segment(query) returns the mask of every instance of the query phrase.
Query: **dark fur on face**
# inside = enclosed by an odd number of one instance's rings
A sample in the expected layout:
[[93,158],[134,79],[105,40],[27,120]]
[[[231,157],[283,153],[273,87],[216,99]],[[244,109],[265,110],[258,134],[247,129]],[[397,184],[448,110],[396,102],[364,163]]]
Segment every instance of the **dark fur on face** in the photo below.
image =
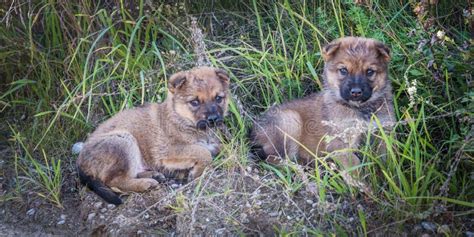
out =
[[343,103],[358,106],[362,105],[368,101],[372,101],[383,95],[384,90],[389,86],[387,67],[390,60],[390,50],[383,44],[375,40],[355,37],[347,37],[336,41],[324,47],[323,52],[323,56],[325,61],[324,74],[326,79],[325,84],[326,88],[329,89],[336,99]]
[[168,84],[169,90],[173,95],[173,105],[177,113],[182,117],[187,119],[195,125],[199,129],[203,130],[209,127],[217,126],[223,124],[223,119],[227,111],[229,80],[228,76],[223,70],[208,68],[201,68],[188,72],[183,72],[175,74],[171,77]]

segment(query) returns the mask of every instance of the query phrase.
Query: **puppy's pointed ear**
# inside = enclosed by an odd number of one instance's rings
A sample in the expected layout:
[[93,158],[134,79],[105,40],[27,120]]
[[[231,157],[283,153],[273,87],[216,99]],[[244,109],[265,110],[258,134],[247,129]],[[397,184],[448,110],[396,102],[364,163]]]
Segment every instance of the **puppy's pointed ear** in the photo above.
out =
[[179,72],[174,74],[173,74],[168,81],[168,90],[172,93],[174,94],[178,89],[182,88],[184,84],[185,84],[188,76],[188,73],[186,72]]
[[339,48],[341,43],[339,42],[332,42],[327,45],[323,47],[322,55],[325,62],[329,61],[332,58]]
[[228,75],[227,72],[221,69],[215,69],[215,72],[216,74],[224,85],[227,86],[230,84],[230,80]]
[[376,42],[375,47],[376,47],[378,52],[379,52],[380,57],[382,57],[384,61],[388,63],[391,59],[390,52],[390,48],[384,44],[380,42]]

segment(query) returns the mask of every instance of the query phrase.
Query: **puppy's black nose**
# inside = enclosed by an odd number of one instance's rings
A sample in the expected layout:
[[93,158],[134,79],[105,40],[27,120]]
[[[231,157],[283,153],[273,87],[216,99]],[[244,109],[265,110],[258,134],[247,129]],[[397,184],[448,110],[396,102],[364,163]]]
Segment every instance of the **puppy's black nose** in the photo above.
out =
[[352,88],[350,92],[352,97],[358,97],[362,95],[362,89],[358,87],[353,87],[355,88]]
[[207,117],[207,122],[208,120],[209,125],[213,126],[214,125],[220,125],[223,121],[222,117],[216,114],[212,114]]
[[219,116],[215,114],[211,114],[213,115],[209,115],[207,118],[207,121],[211,123],[215,123],[219,118]]

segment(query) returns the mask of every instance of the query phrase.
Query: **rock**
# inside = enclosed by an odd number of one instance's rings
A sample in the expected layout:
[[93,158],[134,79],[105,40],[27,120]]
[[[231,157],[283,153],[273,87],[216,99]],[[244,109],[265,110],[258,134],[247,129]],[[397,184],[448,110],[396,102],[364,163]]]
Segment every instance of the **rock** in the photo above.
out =
[[246,224],[250,222],[248,218],[248,215],[244,213],[241,213],[240,218],[241,223]]
[[280,214],[277,212],[272,212],[268,214],[270,215],[268,216],[272,217],[276,217]]
[[434,232],[436,231],[436,226],[437,228],[436,224],[433,223],[428,221],[424,221],[422,222],[421,223],[422,227],[426,230]]
[[73,155],[75,155],[79,154],[83,147],[84,143],[82,142],[78,142],[74,144],[73,145],[71,150]]
[[60,219],[57,223],[57,225],[61,225],[65,224],[66,216],[65,214],[61,214],[60,217]]
[[31,216],[35,214],[36,212],[37,211],[33,208],[30,209],[25,213],[29,216]]
[[96,213],[93,212],[93,213],[88,214],[87,221],[93,221],[91,220],[95,218],[94,217],[96,216]]
[[111,210],[114,209],[115,209],[116,206],[113,204],[109,204],[108,203],[107,208]]
[[314,204],[313,203],[313,201],[309,199],[305,201],[307,202],[306,203],[310,205]]
[[103,207],[100,211],[101,213],[105,213],[108,209],[104,207],[104,209]]
[[103,203],[100,201],[98,202],[97,202],[93,204],[94,208],[98,209],[102,207]]
[[173,183],[172,185],[171,183],[171,188],[175,189],[180,187],[180,185],[175,183]]

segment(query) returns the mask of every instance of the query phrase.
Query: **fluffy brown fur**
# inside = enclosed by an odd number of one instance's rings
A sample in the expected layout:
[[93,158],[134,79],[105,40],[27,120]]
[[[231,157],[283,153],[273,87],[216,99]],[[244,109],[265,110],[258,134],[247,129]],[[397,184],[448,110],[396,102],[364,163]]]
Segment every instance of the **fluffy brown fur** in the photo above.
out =
[[120,198],[110,190],[110,186],[125,191],[141,192],[157,186],[158,182],[155,178],[163,171],[189,170],[188,180],[191,180],[201,175],[205,167],[209,165],[213,156],[217,155],[220,150],[220,142],[215,131],[222,125],[223,117],[227,113],[229,78],[223,70],[206,67],[201,67],[188,71],[176,73],[169,80],[168,86],[169,90],[167,98],[162,104],[150,104],[143,107],[125,110],[117,114],[100,125],[88,138],[78,157],[77,164],[81,180],[106,201],[117,204],[121,203]]
[[394,121],[391,86],[388,76],[388,64],[390,60],[389,49],[382,43],[372,39],[352,37],[346,37],[334,41],[323,48],[324,70],[324,89],[320,92],[307,97],[272,107],[255,122],[251,137],[259,155],[271,162],[277,162],[281,156],[296,157],[302,163],[307,164],[314,160],[314,154],[321,156],[328,152],[332,152],[346,149],[345,152],[337,152],[332,156],[342,164],[345,169],[359,164],[359,160],[352,151],[347,151],[347,149],[356,148],[360,143],[362,137],[370,125],[369,122],[373,114],[383,123],[389,123]]

